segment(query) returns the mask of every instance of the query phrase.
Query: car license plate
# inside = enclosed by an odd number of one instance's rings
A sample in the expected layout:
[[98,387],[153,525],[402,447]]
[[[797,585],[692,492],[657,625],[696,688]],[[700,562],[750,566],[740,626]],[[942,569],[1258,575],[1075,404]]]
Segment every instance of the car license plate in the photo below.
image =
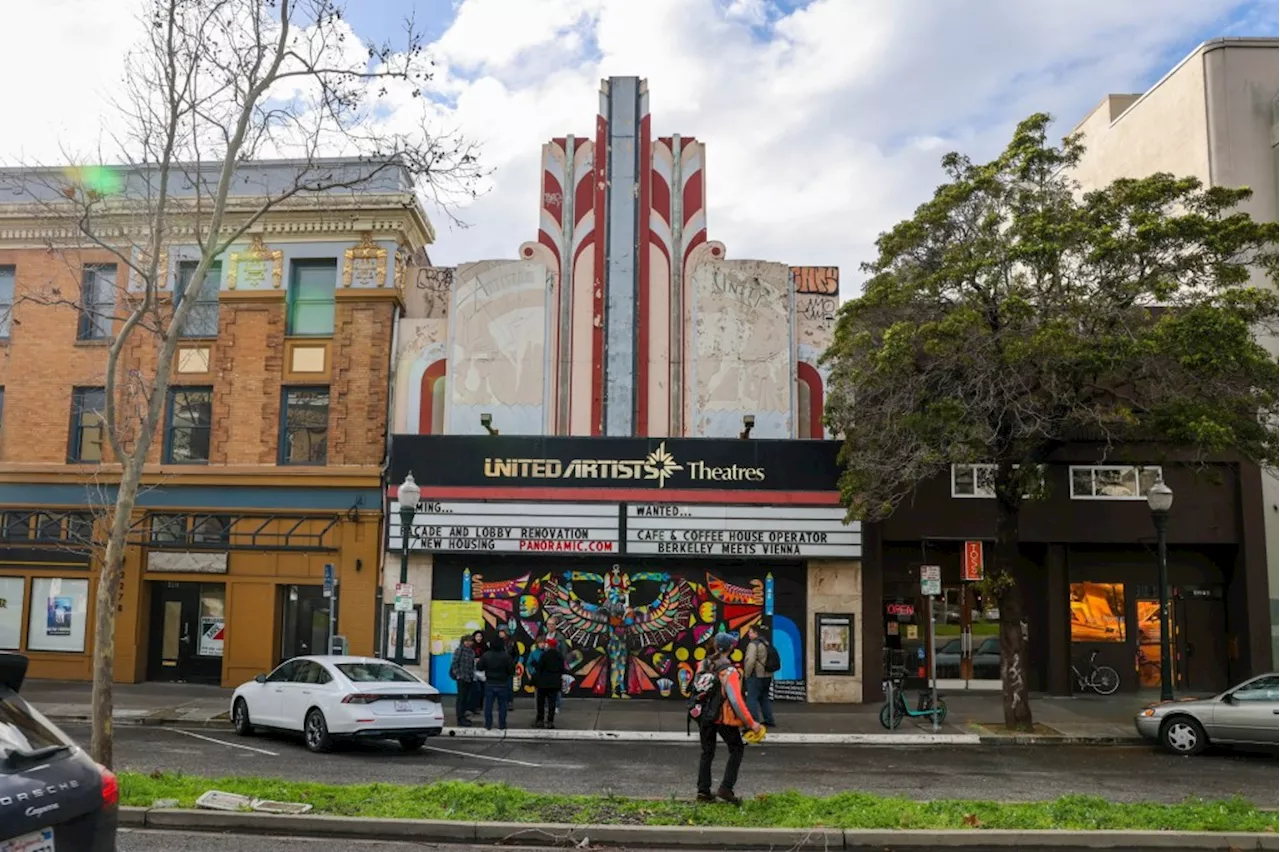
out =
[[411,701],[401,700],[396,700],[394,704],[396,712],[412,712],[413,709]]
[[0,852],[55,852],[54,833],[52,828],[45,829],[5,841],[0,841]]

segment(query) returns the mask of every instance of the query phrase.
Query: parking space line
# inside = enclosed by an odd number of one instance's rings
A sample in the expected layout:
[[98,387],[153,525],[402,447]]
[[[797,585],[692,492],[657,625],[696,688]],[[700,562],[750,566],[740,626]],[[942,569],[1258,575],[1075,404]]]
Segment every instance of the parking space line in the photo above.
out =
[[279,756],[279,753],[274,752],[245,745],[221,740],[192,732],[174,728],[167,728],[167,730],[190,737],[234,748],[237,748],[256,753],[268,756]]
[[496,762],[505,763],[534,768],[542,768],[540,764],[513,759],[496,757],[478,753],[449,749],[427,745],[423,745],[423,750],[427,750],[449,754],[476,758]]

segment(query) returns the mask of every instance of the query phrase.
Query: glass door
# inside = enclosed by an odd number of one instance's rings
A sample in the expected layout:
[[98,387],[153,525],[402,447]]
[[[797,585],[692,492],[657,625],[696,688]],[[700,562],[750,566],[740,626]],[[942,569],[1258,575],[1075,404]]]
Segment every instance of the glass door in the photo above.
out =
[[[295,585],[286,587],[283,606],[282,659],[289,659],[296,656],[325,655],[329,653],[328,641],[330,608],[332,599],[324,597],[322,586]],[[337,614],[335,610],[335,634]]]
[[150,640],[148,650],[148,679],[157,681],[219,683],[221,679],[223,650],[226,630],[225,615],[225,585],[166,581],[151,583]]

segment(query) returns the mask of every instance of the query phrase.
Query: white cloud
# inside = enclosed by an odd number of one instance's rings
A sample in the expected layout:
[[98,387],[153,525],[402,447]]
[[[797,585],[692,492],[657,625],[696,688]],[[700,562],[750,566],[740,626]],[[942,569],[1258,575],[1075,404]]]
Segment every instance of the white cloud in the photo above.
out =
[[[460,212],[471,227],[459,231],[437,217],[440,233],[432,256],[439,262],[514,256],[519,243],[536,236],[540,147],[553,136],[593,133],[599,78],[616,73],[647,77],[656,133],[696,136],[707,143],[710,236],[725,242],[731,256],[842,266],[847,294],[855,290],[859,263],[872,257],[874,237],[926,199],[939,179],[938,157],[950,148],[991,157],[1006,140],[1014,123],[1034,111],[1052,111],[1065,131],[1108,92],[1133,90],[1154,77],[1217,20],[1246,18],[1274,28],[1275,6],[1239,10],[1230,0],[1055,0],[941,4],[927,0],[817,0],[790,12],[771,0],[461,0],[454,20],[431,49],[440,66],[431,91],[449,102],[438,109],[438,120],[483,142],[486,164],[496,169],[489,193]],[[59,142],[91,143],[103,122],[102,100],[119,78],[118,59],[131,38],[133,0],[46,0],[5,10],[8,32],[46,34],[41,38],[15,38],[0,58],[0,80],[33,80],[32,86],[5,84],[6,115],[23,117],[0,137],[0,158],[57,159]],[[61,57],[76,57],[51,66],[47,59],[51,42]],[[407,101],[407,92],[396,91],[391,102]]]

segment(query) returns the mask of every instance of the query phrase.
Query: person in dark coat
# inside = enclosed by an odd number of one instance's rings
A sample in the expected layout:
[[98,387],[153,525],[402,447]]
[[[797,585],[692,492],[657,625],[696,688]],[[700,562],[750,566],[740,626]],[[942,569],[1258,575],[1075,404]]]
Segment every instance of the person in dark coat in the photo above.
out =
[[562,677],[565,672],[565,662],[556,640],[543,637],[538,642],[540,649],[534,674],[534,683],[536,690],[536,716],[534,728],[554,729],[558,697],[562,688]]
[[457,685],[456,710],[456,721],[458,728],[470,725],[469,715],[473,708],[473,688],[475,683],[476,659],[473,635],[464,635],[451,660],[450,673]]
[[511,685],[516,670],[514,661],[503,642],[496,640],[490,644],[489,648],[480,658],[476,668],[484,674],[485,681],[484,692],[484,721],[486,730],[493,730],[493,708],[497,704],[499,729],[505,731],[507,726],[507,714],[511,696]]

